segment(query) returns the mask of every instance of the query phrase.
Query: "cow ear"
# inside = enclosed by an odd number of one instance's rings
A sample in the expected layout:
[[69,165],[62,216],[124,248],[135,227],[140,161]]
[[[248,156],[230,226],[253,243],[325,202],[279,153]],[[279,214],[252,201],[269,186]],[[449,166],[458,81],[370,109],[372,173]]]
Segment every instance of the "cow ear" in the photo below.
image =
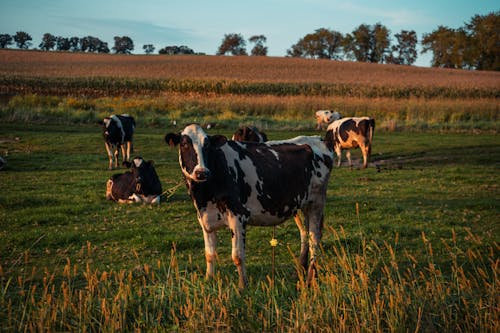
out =
[[227,142],[227,138],[225,136],[221,135],[212,135],[214,136],[209,136],[209,138],[211,145],[213,145],[217,147],[221,146]]
[[172,147],[179,144],[180,143],[181,135],[176,133],[169,133],[165,135],[165,142],[171,147]]
[[123,161],[122,164],[124,167],[129,168],[132,166],[132,163],[128,161]]

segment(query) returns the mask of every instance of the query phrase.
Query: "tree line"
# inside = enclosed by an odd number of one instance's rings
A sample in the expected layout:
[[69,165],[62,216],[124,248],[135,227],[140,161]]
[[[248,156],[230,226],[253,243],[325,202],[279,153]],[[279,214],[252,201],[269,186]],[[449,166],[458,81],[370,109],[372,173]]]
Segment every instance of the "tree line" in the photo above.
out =
[[[365,62],[405,65],[414,65],[418,55],[417,48],[418,40],[415,30],[403,30],[395,34],[393,43],[390,30],[380,22],[373,25],[361,24],[350,33],[345,34],[331,29],[321,28],[301,38],[287,50],[286,56],[317,59],[350,60]],[[432,52],[432,67],[486,70],[500,70],[500,10],[486,15],[475,15],[459,29],[440,26],[432,32],[423,34],[420,43],[422,47],[421,53]],[[130,54],[134,49],[134,43],[129,36],[114,36],[114,46],[110,49],[107,43],[94,36],[68,38],[45,33],[38,48],[45,51],[56,50],[60,51],[83,52]],[[227,55],[244,56],[249,55],[247,51],[247,41],[240,33],[225,34],[216,52],[217,55]],[[0,48],[6,48],[15,43],[19,49],[29,49],[32,44],[32,38],[27,32],[19,31],[14,35],[0,34]],[[268,49],[265,45],[267,38],[263,35],[255,35],[247,39],[253,46],[249,53],[253,56],[267,56]],[[186,46],[171,45],[160,49],[157,53],[166,55],[189,54],[200,54]],[[155,52],[154,44],[144,44],[143,50],[147,55]]]

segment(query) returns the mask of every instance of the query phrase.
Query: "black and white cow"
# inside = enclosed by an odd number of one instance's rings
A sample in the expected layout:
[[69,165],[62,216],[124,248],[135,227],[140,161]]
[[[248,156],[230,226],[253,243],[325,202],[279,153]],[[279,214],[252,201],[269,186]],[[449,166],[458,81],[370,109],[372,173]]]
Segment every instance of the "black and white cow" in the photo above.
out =
[[130,170],[122,174],[115,174],[107,181],[106,188],[106,199],[116,201],[120,203],[128,203],[139,202],[155,204],[160,202],[160,197],[162,193],[162,187],[152,161],[146,161],[139,157],[135,157],[132,162],[125,162],[125,165],[130,167]]
[[193,124],[186,127],[180,134],[170,133],[165,136],[165,141],[170,145],[179,145],[179,162],[190,195],[196,209],[199,222],[203,230],[207,268],[206,273],[207,278],[214,275],[214,266],[216,255],[217,230],[228,226],[232,235],[232,259],[238,270],[239,276],[239,287],[243,289],[247,282],[245,263],[245,241],[247,225],[266,226],[278,225],[296,214],[298,210],[302,210],[307,228],[299,224],[301,239],[301,251],[300,260],[303,267],[307,269],[309,256],[308,282],[313,277],[315,270],[315,257],[322,236],[323,216],[327,186],[333,162],[333,152],[328,149],[320,137],[299,137],[284,141],[272,141],[263,143],[228,141],[225,136],[208,136],[199,125]]
[[115,167],[118,167],[118,160],[119,152],[121,149],[122,157],[122,162],[129,161],[131,153],[133,149],[132,142],[135,129],[135,121],[133,117],[126,114],[120,115],[112,115],[103,119],[100,123],[103,127],[103,134],[105,141],[105,145],[109,160],[109,170],[113,169],[113,162]]
[[323,128],[328,126],[332,122],[341,118],[341,116],[339,112],[330,110],[319,110],[315,112],[315,116],[317,124],[316,127],[317,130],[322,130]]
[[371,148],[375,125],[375,121],[373,118],[365,117],[349,117],[334,121],[328,126],[325,141],[330,148],[334,150],[338,159],[337,166],[341,166],[341,153],[343,149],[347,149],[346,155],[350,166],[352,166],[350,149],[359,147],[363,156],[363,168],[367,167],[369,158],[371,153]]
[[265,133],[260,131],[254,126],[243,126],[239,128],[238,128],[232,137],[232,140],[236,141],[255,142],[264,142],[268,141]]

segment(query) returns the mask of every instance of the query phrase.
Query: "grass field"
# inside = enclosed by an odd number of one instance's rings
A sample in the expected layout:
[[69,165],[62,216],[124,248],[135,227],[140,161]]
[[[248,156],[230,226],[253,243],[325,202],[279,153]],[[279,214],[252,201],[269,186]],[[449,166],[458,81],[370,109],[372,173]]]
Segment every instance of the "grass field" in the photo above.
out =
[[[130,331],[134,329],[153,331],[347,331],[496,332],[499,328],[499,178],[500,144],[497,134],[375,132],[372,165],[366,170],[334,169],[329,184],[322,252],[317,284],[306,289],[294,262],[299,249],[299,235],[292,220],[276,228],[276,278],[271,284],[272,249],[269,245],[272,233],[270,228],[250,228],[247,238],[247,262],[250,284],[246,292],[238,292],[236,285],[237,275],[230,258],[230,235],[228,231],[219,232],[218,277],[212,281],[204,281],[203,237],[191,202],[183,186],[158,207],[135,205],[120,206],[104,199],[105,181],[114,172],[106,170],[107,163],[99,126],[85,125],[69,126],[4,123],[0,125],[0,151],[8,160],[7,169],[0,172],[2,191],[0,195],[0,325],[3,331]],[[135,154],[154,160],[164,189],[174,188],[181,179],[176,152],[166,147],[162,138],[171,128],[139,128],[136,133]],[[269,131],[269,139],[280,139],[305,133],[294,131]],[[230,135],[230,129],[219,129],[223,134]]]
[[[9,162],[0,175],[0,326],[4,332],[37,331],[113,332],[117,331],[350,332],[494,332],[500,331],[499,244],[499,192],[500,142],[498,136],[500,73],[268,57],[166,56],[129,56],[0,50],[0,155]],[[251,123],[266,131],[270,140],[314,133],[314,110],[335,108],[345,116],[369,115],[377,121],[371,164],[367,170],[334,169],[329,184],[318,279],[307,288],[295,260],[300,248],[298,231],[291,220],[277,228],[273,279],[272,228],[249,228],[247,235],[247,268],[250,281],[247,291],[237,290],[237,273],[230,257],[230,231],[219,231],[217,278],[206,282],[203,238],[192,203],[181,181],[177,152],[164,146],[163,135],[190,122],[216,125],[209,131],[230,136],[238,125]],[[115,171],[108,171],[101,129],[95,122],[112,113],[131,113],[136,119],[135,154],[154,161],[166,195],[161,206],[119,205],[105,200],[105,182]],[[360,155],[358,150],[353,155],[359,164]]]

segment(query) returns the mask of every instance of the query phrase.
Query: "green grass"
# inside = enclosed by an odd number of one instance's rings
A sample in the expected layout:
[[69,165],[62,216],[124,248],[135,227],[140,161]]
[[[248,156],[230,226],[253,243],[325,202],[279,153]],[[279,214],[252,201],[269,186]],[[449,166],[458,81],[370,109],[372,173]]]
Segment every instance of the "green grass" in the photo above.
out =
[[[137,329],[165,331],[219,330],[246,331],[443,331],[471,330],[489,332],[498,330],[499,197],[500,141],[497,134],[375,132],[372,164],[366,171],[344,166],[333,170],[329,185],[318,286],[300,289],[294,262],[301,242],[292,220],[276,228],[276,278],[274,290],[271,285],[271,228],[250,227],[247,236],[247,265],[250,282],[248,291],[241,293],[236,289],[237,274],[230,258],[230,233],[225,230],[219,232],[217,279],[204,282],[203,237],[191,202],[183,186],[159,207],[136,205],[120,205],[104,200],[105,182],[115,171],[109,171],[99,125],[35,125],[14,123],[0,125],[0,154],[7,157],[8,167],[0,173],[0,325],[5,331],[50,330],[108,331]],[[136,132],[134,154],[154,161],[164,189],[174,187],[180,180],[177,152],[164,145],[163,136],[169,129],[139,127]],[[281,139],[305,133],[294,131],[268,131],[269,139]],[[360,155],[357,150],[352,156],[359,163]],[[230,129],[222,129],[222,134],[231,135]]]

